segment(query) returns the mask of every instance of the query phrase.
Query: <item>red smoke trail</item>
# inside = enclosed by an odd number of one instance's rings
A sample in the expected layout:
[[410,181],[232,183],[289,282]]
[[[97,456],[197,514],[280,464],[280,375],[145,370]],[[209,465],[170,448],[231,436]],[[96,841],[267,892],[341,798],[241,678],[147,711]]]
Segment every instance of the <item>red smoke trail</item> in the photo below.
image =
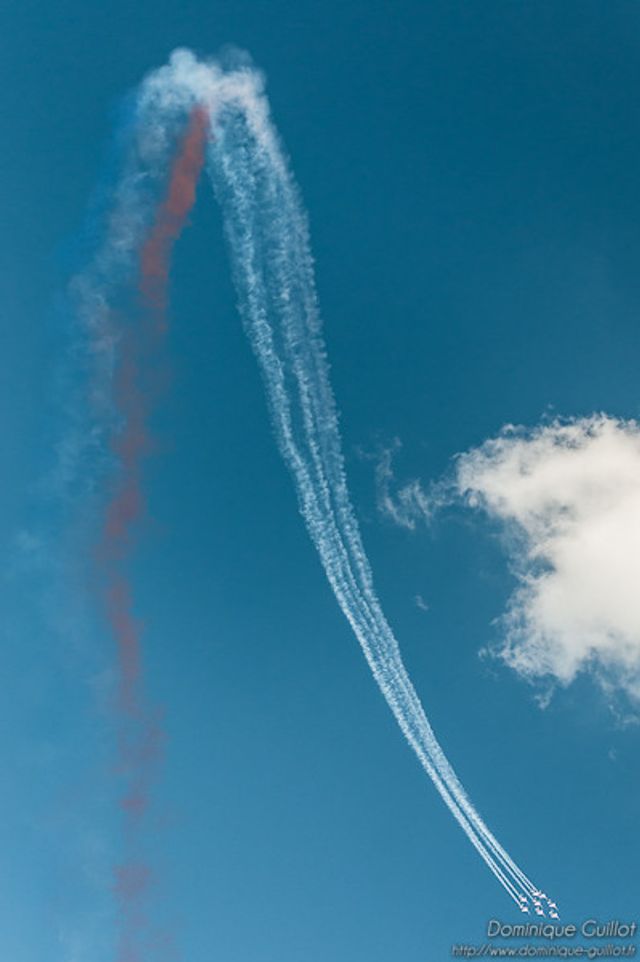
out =
[[134,527],[144,514],[145,504],[142,482],[142,465],[151,448],[147,425],[152,399],[143,377],[159,345],[159,337],[164,330],[170,254],[195,200],[197,182],[203,163],[208,124],[206,112],[200,106],[194,109],[170,171],[167,189],[140,255],[139,291],[144,312],[139,324],[128,326],[122,333],[113,399],[124,425],[111,444],[120,469],[118,486],[106,509],[99,552],[104,577],[106,614],[118,651],[119,705],[122,723],[119,752],[120,768],[126,778],[127,788],[120,801],[125,822],[125,860],[115,870],[115,892],[122,922],[117,962],[142,962],[142,938],[147,926],[144,908],[152,873],[138,853],[141,841],[141,820],[148,806],[150,785],[157,766],[163,734],[159,721],[144,699],[142,682],[143,668],[141,645],[142,625],[133,615],[133,591],[123,567],[130,551]]
[[141,272],[140,289],[144,302],[159,315],[160,325],[164,327],[164,313],[166,309],[168,269],[172,246],[184,227],[185,220],[194,203],[197,181],[204,159],[204,147],[208,126],[207,114],[203,108],[196,107],[192,112],[181,151],[175,162],[165,200],[158,211],[155,223],[141,253]]

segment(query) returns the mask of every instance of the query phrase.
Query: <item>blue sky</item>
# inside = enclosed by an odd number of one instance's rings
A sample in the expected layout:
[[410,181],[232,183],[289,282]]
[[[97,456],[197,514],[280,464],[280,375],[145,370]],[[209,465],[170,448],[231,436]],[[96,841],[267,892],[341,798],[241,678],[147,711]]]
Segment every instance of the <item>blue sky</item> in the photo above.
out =
[[[54,374],[68,338],[68,321],[54,304],[79,259],[86,204],[104,173],[121,98],[178,44],[211,54],[230,41],[248,50],[267,76],[269,98],[309,214],[320,298],[353,498],[382,600],[435,729],[479,809],[519,862],[561,902],[565,919],[631,917],[637,902],[637,726],[620,727],[597,686],[582,677],[540,711],[531,689],[501,664],[478,659],[515,585],[493,527],[462,508],[408,533],[377,513],[372,453],[400,437],[394,468],[399,479],[438,479],[457,453],[482,444],[507,422],[535,425],[545,414],[638,416],[639,288],[637,7],[633,4],[257,3],[128,6],[118,0],[107,8],[70,2],[16,6],[4,14],[3,303],[5,481],[0,527],[8,558],[3,586],[5,695],[1,709],[6,788],[0,822],[7,869],[0,904],[3,955],[17,962],[107,960],[113,923],[105,880],[119,839],[109,776],[111,732],[103,693],[109,665],[108,640],[77,599],[81,576],[58,597],[42,574],[19,571],[14,535],[60,517],[33,487],[51,463],[63,391]],[[134,572],[151,692],[164,707],[168,741],[149,844],[159,880],[155,904],[184,959],[264,962],[444,959],[452,942],[478,940],[489,916],[512,918],[514,910],[462,836],[408,750],[335,603],[298,514],[292,486],[274,445],[259,377],[238,320],[218,211],[204,180],[190,226],[176,249],[172,272],[170,355],[174,381],[153,422],[161,444],[147,475],[152,520],[136,555]],[[75,534],[62,524],[56,539],[60,553],[73,558]],[[429,602],[427,613],[413,603],[418,592]]]

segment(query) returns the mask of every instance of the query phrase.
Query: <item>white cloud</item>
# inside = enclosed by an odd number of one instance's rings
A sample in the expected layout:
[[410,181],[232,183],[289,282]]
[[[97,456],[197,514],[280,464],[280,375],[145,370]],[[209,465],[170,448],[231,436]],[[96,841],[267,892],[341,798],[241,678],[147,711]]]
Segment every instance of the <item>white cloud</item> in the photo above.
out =
[[437,505],[437,499],[429,493],[425,492],[418,480],[410,480],[394,494],[392,490],[394,479],[392,464],[394,452],[401,448],[401,442],[396,437],[390,447],[381,451],[375,470],[376,496],[378,511],[397,525],[411,530],[415,529],[417,521],[430,519]]
[[599,415],[588,418],[547,424],[530,431],[507,426],[498,437],[457,458],[454,486],[458,495],[502,525],[514,572],[520,582],[501,621],[504,634],[497,652],[510,667],[529,680],[546,678],[568,686],[582,670],[591,672],[609,693],[622,690],[634,700],[640,700],[640,424]]

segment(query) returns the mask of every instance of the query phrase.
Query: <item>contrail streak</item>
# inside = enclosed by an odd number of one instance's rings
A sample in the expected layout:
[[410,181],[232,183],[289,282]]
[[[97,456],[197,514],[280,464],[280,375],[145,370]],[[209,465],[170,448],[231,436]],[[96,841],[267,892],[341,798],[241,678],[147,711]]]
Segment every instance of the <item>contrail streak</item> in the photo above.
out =
[[292,473],[297,491],[301,512],[338,601],[360,643],[373,674],[401,728],[446,804],[484,861],[519,906],[537,889],[500,845],[473,806],[439,744],[404,667],[399,648],[375,593],[371,572],[348,493],[337,417],[322,340],[306,220],[299,196],[258,88],[249,95],[228,96],[215,112],[216,136],[209,149],[209,169],[224,215],[243,321],[261,368],[279,448]]
[[[115,404],[103,401],[114,392],[114,367],[127,384],[135,382],[135,370],[128,372],[127,340],[119,344],[109,334],[108,316],[111,293],[128,282],[139,256],[139,290],[148,316],[155,317],[155,336],[163,331],[170,249],[192,204],[205,138],[207,142],[207,168],[223,215],[242,320],[261,371],[278,447],[293,477],[301,513],[339,605],[360,644],[373,675],[401,729],[447,807],[491,872],[523,911],[544,912],[544,896],[499,843],[473,805],[440,746],[404,666],[397,641],[381,607],[347,487],[338,418],[321,331],[306,216],[276,132],[271,122],[259,72],[246,66],[225,70],[217,64],[198,61],[188,50],[175,51],[168,65],[149,75],[139,89],[134,144],[118,191],[105,241],[88,276],[78,286],[78,308],[90,341],[95,341],[96,421],[108,424]],[[128,425],[120,439],[120,458],[125,467],[121,493],[109,515],[109,524],[127,531],[140,510],[139,464],[144,448],[145,408],[128,388],[120,410]],[[134,687],[140,669],[135,647],[128,640],[135,632],[123,583],[115,579],[111,582],[114,631],[130,657],[123,662],[123,676]],[[163,204],[156,210],[153,199],[178,133],[187,124]]]

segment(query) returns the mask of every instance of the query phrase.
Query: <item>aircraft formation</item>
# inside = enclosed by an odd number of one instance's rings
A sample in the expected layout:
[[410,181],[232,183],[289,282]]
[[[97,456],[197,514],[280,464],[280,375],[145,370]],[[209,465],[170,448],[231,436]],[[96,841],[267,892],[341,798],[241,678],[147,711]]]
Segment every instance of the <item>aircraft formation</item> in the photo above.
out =
[[530,914],[530,904],[533,909],[535,914],[544,917],[547,913],[551,919],[559,919],[559,915],[557,905],[555,901],[549,899],[546,893],[538,889],[533,889],[528,897],[523,894],[518,895],[518,904],[521,911],[526,914]]

